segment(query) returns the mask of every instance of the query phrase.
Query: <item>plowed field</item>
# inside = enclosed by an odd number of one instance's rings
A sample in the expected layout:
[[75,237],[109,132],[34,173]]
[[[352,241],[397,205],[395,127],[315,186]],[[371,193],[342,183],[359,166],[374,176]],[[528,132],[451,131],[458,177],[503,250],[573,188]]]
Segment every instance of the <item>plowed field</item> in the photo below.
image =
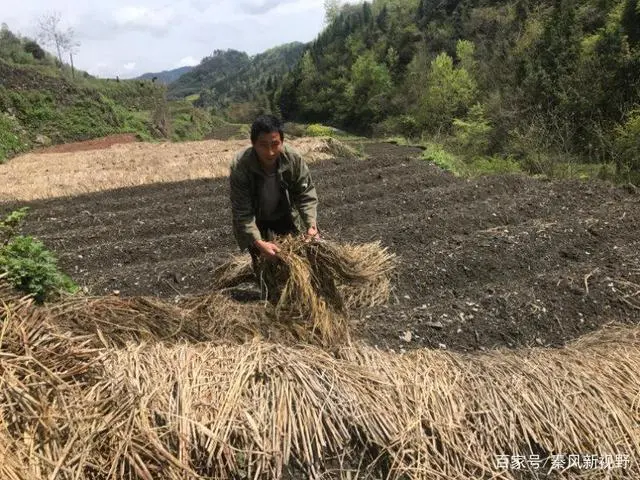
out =
[[[355,335],[374,345],[397,350],[423,346],[461,350],[561,344],[610,322],[638,323],[640,317],[640,197],[636,192],[602,184],[573,181],[551,182],[520,176],[498,176],[467,180],[457,178],[417,158],[420,150],[384,144],[367,145],[368,160],[335,159],[312,163],[311,168],[320,197],[319,226],[327,238],[357,242],[380,241],[400,258],[393,298],[388,306],[362,312],[362,317],[352,319]],[[231,231],[227,181],[224,177],[128,188],[28,203],[31,208],[24,230],[42,239],[59,257],[62,268],[94,294],[153,295],[167,297],[208,291],[212,270],[237,250]],[[0,212],[5,212],[19,204],[0,204]]]

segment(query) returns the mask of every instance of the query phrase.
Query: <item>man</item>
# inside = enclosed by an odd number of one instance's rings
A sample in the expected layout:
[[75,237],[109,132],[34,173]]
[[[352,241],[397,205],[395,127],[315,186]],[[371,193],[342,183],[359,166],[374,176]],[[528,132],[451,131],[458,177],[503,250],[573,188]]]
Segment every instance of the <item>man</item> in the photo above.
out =
[[258,258],[274,259],[279,251],[278,247],[273,241],[275,235],[298,234],[303,233],[309,238],[317,238],[317,194],[307,166],[298,152],[284,144],[284,133],[281,121],[273,115],[265,115],[257,118],[251,128],[251,146],[238,153],[231,164],[230,173],[230,194],[232,210],[234,235],[240,248],[249,250],[255,265]]

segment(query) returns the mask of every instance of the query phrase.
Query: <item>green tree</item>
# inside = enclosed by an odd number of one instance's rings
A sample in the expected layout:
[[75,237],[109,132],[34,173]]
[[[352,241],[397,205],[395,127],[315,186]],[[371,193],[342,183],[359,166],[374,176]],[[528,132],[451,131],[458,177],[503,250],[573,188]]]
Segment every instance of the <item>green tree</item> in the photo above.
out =
[[367,52],[356,60],[351,69],[351,81],[348,87],[347,96],[352,107],[354,124],[368,127],[379,119],[384,113],[385,106],[384,101],[384,95],[388,93],[392,86],[391,76],[386,65],[376,62],[372,52]]
[[420,103],[420,109],[416,117],[421,120],[424,127],[429,131],[436,132],[448,131],[455,117],[463,116],[476,98],[477,92],[477,84],[470,74],[462,67],[455,68],[451,57],[445,53],[441,53],[432,61],[430,71],[427,78],[427,85]]
[[475,71],[477,62],[474,57],[475,53],[475,46],[473,42],[466,40],[459,40],[456,44],[456,55],[460,66],[466,70],[467,72],[472,73]]
[[470,108],[467,116],[464,120],[458,119],[453,120],[454,134],[458,143],[463,149],[465,154],[472,157],[475,155],[483,155],[488,153],[489,147],[490,134],[492,128],[485,116],[485,108],[480,104],[476,104]]
[[325,20],[325,24],[329,24],[334,23],[338,16],[340,12],[341,4],[340,0],[324,0]]
[[632,45],[636,45],[640,44],[640,2],[637,0],[626,0],[623,11],[621,22],[625,32],[628,36],[629,40]]
[[527,96],[533,105],[545,105],[549,111],[566,105],[574,99],[571,98],[574,93],[572,84],[580,55],[580,33],[575,11],[576,5],[575,0],[558,0],[539,40],[535,45],[527,61],[528,65],[523,84],[526,90]]
[[314,119],[322,112],[323,108],[318,100],[319,82],[319,76],[317,67],[312,56],[311,51],[307,50],[304,54],[299,64],[300,80],[298,86],[297,96],[300,108],[310,119]]
[[28,40],[24,45],[24,50],[29,53],[37,60],[44,60],[46,56],[45,52],[38,43],[32,40]]
[[379,29],[383,32],[387,32],[389,28],[389,14],[388,9],[386,3],[379,13],[376,18],[376,23]]

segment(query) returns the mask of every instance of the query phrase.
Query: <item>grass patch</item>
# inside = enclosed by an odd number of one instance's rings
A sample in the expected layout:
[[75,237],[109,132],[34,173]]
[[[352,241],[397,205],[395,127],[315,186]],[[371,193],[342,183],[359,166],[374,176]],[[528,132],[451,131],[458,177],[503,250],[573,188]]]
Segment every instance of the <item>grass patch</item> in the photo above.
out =
[[626,171],[622,173],[617,173],[615,164],[611,163],[592,164],[580,163],[560,163],[553,166],[550,177],[557,179],[572,179],[585,181],[598,180],[610,182],[617,184],[625,184],[640,185],[640,172]]
[[579,157],[569,157],[557,154],[541,154],[536,156],[530,156],[526,157],[520,162],[523,171],[536,176],[549,179],[590,181],[597,180],[610,182],[616,184],[625,184],[640,185],[640,172],[635,172],[628,168],[624,168],[619,172],[614,162],[606,163],[589,163],[581,162]]
[[334,130],[332,127],[327,126],[319,124],[311,124],[306,127],[305,132],[306,136],[317,137],[331,137],[335,135]]
[[482,175],[501,174],[522,173],[522,169],[519,163],[513,159],[514,158],[493,156],[494,157],[479,157],[475,158],[471,161],[470,168],[473,176]]
[[427,161],[431,162],[443,169],[450,172],[456,176],[469,176],[470,172],[468,167],[461,158],[446,150],[440,144],[431,143],[427,143],[425,151],[423,153],[422,158]]
[[217,118],[212,116],[207,110],[195,107],[189,102],[185,100],[173,101],[167,103],[171,126],[171,131],[170,138],[174,141],[194,141],[201,140],[210,135],[212,131],[220,122]]
[[111,99],[118,104],[129,110],[139,111],[146,110],[152,110],[160,103],[164,102],[166,87],[162,84],[141,80],[122,80],[118,81],[110,79],[86,78],[80,76],[74,83],[89,90],[97,91],[102,95]]
[[300,124],[290,124],[289,128],[294,129],[298,132],[297,136],[320,137],[329,137],[344,140],[360,140],[366,137],[361,137],[333,127],[317,123],[308,125]]
[[553,164],[547,175],[552,178],[563,179],[576,179],[580,180],[603,179],[608,180],[616,178],[615,165],[597,164],[589,164],[566,162]]
[[522,169],[519,163],[515,160],[511,158],[477,156],[470,159],[466,159],[450,151],[445,149],[442,145],[434,143],[427,143],[422,158],[429,161],[459,177],[475,177],[485,175],[521,173]]

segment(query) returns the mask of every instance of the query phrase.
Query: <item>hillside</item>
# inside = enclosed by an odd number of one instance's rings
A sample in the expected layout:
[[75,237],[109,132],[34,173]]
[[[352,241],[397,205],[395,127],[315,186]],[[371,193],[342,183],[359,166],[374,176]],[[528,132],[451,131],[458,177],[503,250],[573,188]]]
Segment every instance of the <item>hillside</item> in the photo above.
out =
[[146,73],[136,78],[136,79],[141,80],[153,80],[154,78],[160,83],[165,84],[169,84],[175,81],[185,74],[193,70],[195,68],[191,66],[187,66],[155,73]]
[[[170,85],[168,89],[169,98],[183,98],[196,93],[199,97],[195,105],[214,108],[221,110],[229,109],[233,117],[235,110],[244,108],[250,110],[244,116],[251,119],[257,109],[274,110],[273,93],[280,86],[282,79],[298,62],[305,47],[303,43],[295,42],[275,47],[250,58],[246,53],[233,50],[217,51],[211,56],[204,59],[199,65]],[[244,118],[237,118],[238,112],[235,112],[235,120],[242,121]]]
[[37,65],[16,65],[0,59],[0,152],[0,160],[33,147],[89,139],[116,133],[136,133],[147,137],[161,135],[157,126],[141,112],[154,111],[164,102],[164,88],[149,82],[100,80],[81,75],[74,79],[52,67]]
[[184,101],[166,102],[166,85],[146,80],[97,79],[82,71],[72,71],[68,65],[59,66],[54,58],[32,40],[15,35],[4,26],[0,32],[0,162],[17,154],[40,146],[86,140],[113,134],[131,133],[142,139],[198,140],[204,138],[217,120],[211,117],[210,113]]
[[[145,87],[147,80],[113,83],[56,69],[55,62],[32,41],[18,38],[3,29],[0,58],[26,78],[38,75],[36,83],[46,85],[59,75],[64,86],[45,96],[65,107],[48,113],[32,112],[25,105],[39,104],[29,92],[26,103],[8,95],[5,79],[0,130],[6,132],[3,143],[4,156],[31,147],[40,133],[54,142],[83,139],[93,135],[133,131],[176,139],[202,139],[218,116],[234,123],[249,123],[259,112],[277,112],[290,121],[326,124],[356,133],[381,137],[398,136],[432,144],[449,155],[439,163],[486,164],[515,161],[524,172],[554,176],[571,174],[578,166],[601,178],[640,183],[640,0],[514,0],[508,3],[491,0],[448,0],[442,3],[425,0],[375,0],[369,3],[337,5],[329,11],[327,26],[311,44],[290,43],[251,57],[237,50],[218,50],[165,87],[169,103],[157,102],[162,86]],[[76,108],[104,111],[81,128],[60,119],[69,112],[69,103],[58,98],[69,89],[85,92],[89,99]],[[148,106],[120,104],[123,96],[136,103],[139,99]],[[175,70],[149,76],[172,75],[181,73]],[[41,133],[44,124],[53,125]]]
[[620,175],[640,171],[640,3],[636,0],[519,0],[505,3],[488,0],[407,1],[376,0],[357,5],[347,4],[334,11],[330,24],[314,41],[280,91],[278,105],[286,118],[307,122],[320,122],[362,133],[435,139],[466,158],[499,156],[517,159],[530,172],[545,173],[559,162],[611,163]]
[[191,71],[182,76],[170,85],[168,91],[169,97],[173,99],[184,98],[190,95],[199,93],[201,90],[215,88],[215,86],[226,78],[234,75],[240,70],[249,65],[250,59],[247,53],[229,49],[231,50],[217,50],[210,56],[203,58],[200,64]]

